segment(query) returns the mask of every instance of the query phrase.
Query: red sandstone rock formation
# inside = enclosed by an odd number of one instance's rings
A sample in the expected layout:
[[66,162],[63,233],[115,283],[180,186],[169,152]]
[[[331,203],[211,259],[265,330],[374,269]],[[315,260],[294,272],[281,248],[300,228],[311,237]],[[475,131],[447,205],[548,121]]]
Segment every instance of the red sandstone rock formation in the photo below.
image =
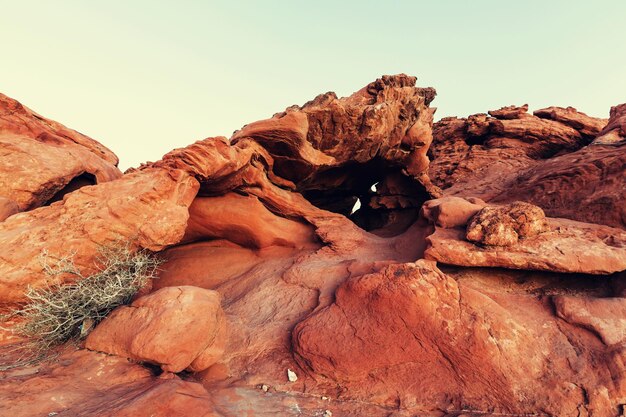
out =
[[[462,266],[500,267],[516,269],[554,271],[570,273],[609,274],[626,270],[626,234],[623,230],[599,225],[582,223],[564,219],[547,219],[539,217],[537,221],[526,223],[534,229],[532,234],[515,232],[517,227],[507,215],[497,219],[493,216],[510,210],[509,206],[503,207],[486,207],[471,220],[467,227],[447,228],[436,227],[434,232],[427,237],[428,247],[425,253],[426,258],[447,264]],[[487,221],[480,217],[481,213],[489,216]],[[485,221],[480,227],[479,221]]]
[[85,345],[87,349],[108,353],[138,361],[157,364],[165,371],[176,373],[187,369],[198,372],[207,369],[221,357],[227,337],[227,326],[221,306],[219,293],[191,286],[165,287],[151,294],[139,298],[128,307],[122,306],[99,324],[86,340]]
[[92,139],[35,113],[18,102],[0,93],[0,178],[0,197],[12,200],[19,206],[20,210],[29,210],[59,200],[66,194],[85,185],[91,185],[111,180],[119,177],[121,173],[117,168],[118,159],[109,149]]
[[148,368],[132,363],[123,358],[92,352],[87,349],[64,353],[53,363],[6,373],[0,384],[0,397],[3,415],[19,417],[66,415],[83,416],[112,416],[116,417],[147,416],[161,417],[218,416],[210,412],[213,408],[210,396],[200,384],[182,380],[171,373],[156,377]]
[[551,216],[568,218],[626,228],[626,172],[624,168],[626,164],[626,105],[622,104],[611,109],[611,116],[608,123],[590,145],[579,150],[544,162],[518,174],[516,178],[509,183],[508,188],[494,198],[495,202],[511,201],[515,197],[541,206]]
[[[27,286],[42,286],[47,284],[49,278],[44,272],[40,257],[44,250],[52,260],[74,254],[74,262],[87,273],[97,267],[94,263],[100,245],[106,245],[118,241],[127,241],[151,250],[159,250],[179,242],[184,235],[188,217],[188,208],[194,198],[198,188],[197,182],[181,171],[170,171],[153,169],[142,173],[126,175],[116,181],[107,182],[94,187],[84,187],[66,196],[64,200],[43,209],[13,215],[0,224],[0,246],[5,248],[0,254],[0,284],[1,304],[23,301]],[[76,279],[70,275],[57,277],[63,281]]]
[[429,152],[432,160],[429,173],[434,183],[443,188],[445,195],[465,197],[479,197],[485,200],[500,203],[522,200],[538,205],[550,216],[602,224],[626,229],[626,202],[623,191],[626,187],[626,176],[624,169],[626,158],[625,134],[623,128],[626,105],[612,107],[610,120],[592,118],[571,108],[552,107],[535,111],[533,116],[524,112],[528,108],[510,108],[490,113],[493,117],[482,114],[470,116],[466,119],[446,118],[434,124],[434,140]]
[[[623,135],[620,106],[614,109],[609,125],[571,109],[549,108],[527,115],[527,107],[510,107],[464,119],[443,119],[431,135],[433,89],[415,88],[415,77],[385,76],[345,99],[326,93],[301,107],[293,106],[271,118],[246,125],[231,138],[209,138],[165,155],[161,161],[139,167],[112,181],[75,190],[49,206],[15,215],[14,195],[6,195],[0,209],[12,214],[0,226],[0,305],[7,311],[24,301],[27,286],[44,286],[48,279],[37,256],[45,249],[51,258],[71,255],[85,275],[94,269],[98,245],[123,241],[158,252],[165,261],[149,292],[104,319],[78,350],[67,349],[56,361],[4,372],[0,381],[0,401],[11,416],[51,415],[176,416],[305,415],[458,416],[463,415],[618,416],[626,390],[623,344],[623,281],[626,268],[626,234],[617,227],[620,182],[625,170],[604,149],[621,150],[621,142],[605,138]],[[591,201],[612,201],[604,212],[590,210],[587,223],[548,217],[549,230],[526,227],[544,223],[539,208],[523,204],[520,213],[494,206],[520,195],[523,176],[577,153],[583,166],[609,164],[611,168],[599,178],[612,179],[590,194]],[[551,200],[560,204],[542,205],[540,189],[529,198],[550,216],[562,209],[565,217],[576,218],[577,206],[563,205],[586,192],[573,174],[564,164],[554,183],[570,184],[574,195]],[[505,246],[489,246],[491,234],[507,224],[517,237]],[[484,226],[478,242],[467,241],[467,223]],[[16,341],[7,330],[0,334],[0,346],[9,351]],[[26,210],[46,202],[40,199],[18,207]]]
[[[294,331],[294,349],[300,362],[318,382],[345,389],[371,402],[399,402],[401,406],[424,410],[435,408],[446,410],[467,408],[487,412],[492,409],[502,413],[544,413],[548,415],[578,415],[588,400],[597,411],[595,415],[610,415],[610,391],[604,391],[614,365],[602,358],[595,341],[583,349],[580,342],[568,339],[577,332],[565,328],[540,299],[516,294],[482,291],[460,284],[437,269],[433,263],[421,260],[416,263],[392,265],[379,272],[349,279],[337,291],[334,303],[298,324]],[[601,361],[595,366],[590,364],[596,357]]]
[[470,219],[485,206],[485,202],[479,199],[474,198],[446,197],[430,200],[423,204],[421,211],[422,216],[436,226],[447,228],[452,228],[467,225]]
[[549,230],[544,211],[540,208],[528,203],[518,201],[502,207],[484,207],[467,222],[466,240],[480,244],[492,246],[507,246],[517,244],[519,240],[531,238]]

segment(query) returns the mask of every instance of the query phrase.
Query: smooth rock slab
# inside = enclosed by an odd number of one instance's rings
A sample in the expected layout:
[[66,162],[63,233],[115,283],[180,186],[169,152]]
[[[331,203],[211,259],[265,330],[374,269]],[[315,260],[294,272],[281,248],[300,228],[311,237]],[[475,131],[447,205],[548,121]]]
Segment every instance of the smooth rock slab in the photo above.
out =
[[548,219],[550,231],[519,240],[517,244],[505,247],[493,247],[478,245],[465,240],[465,230],[435,228],[435,232],[426,238],[429,246],[425,252],[425,257],[442,263],[461,266],[503,267],[503,268],[537,270],[572,273],[609,274],[626,270],[626,232],[619,229],[599,225],[583,223],[562,219]]
[[139,298],[129,306],[120,307],[96,327],[86,340],[86,348],[129,358],[138,361],[159,364],[164,371],[179,372],[185,369],[200,371],[208,368],[222,356],[226,335],[226,323],[220,303],[221,299],[218,292],[189,286],[163,288],[149,295]]

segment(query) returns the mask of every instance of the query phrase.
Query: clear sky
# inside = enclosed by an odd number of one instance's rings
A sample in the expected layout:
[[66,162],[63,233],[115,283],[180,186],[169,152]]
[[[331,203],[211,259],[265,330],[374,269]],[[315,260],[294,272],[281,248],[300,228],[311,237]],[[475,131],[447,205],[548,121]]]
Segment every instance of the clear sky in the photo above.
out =
[[0,0],[0,90],[36,111],[97,139],[119,155],[122,169],[156,159],[169,150],[209,136],[228,135],[246,123],[266,118],[290,105],[301,104],[328,90],[346,96],[383,74],[405,73],[417,76],[419,85],[437,88],[436,118],[452,115],[464,116],[511,104],[529,104],[531,109],[552,105],[573,106],[591,115],[607,117],[610,106],[626,101],[626,0],[514,1],[324,1],[160,1],[154,0],[58,1]]

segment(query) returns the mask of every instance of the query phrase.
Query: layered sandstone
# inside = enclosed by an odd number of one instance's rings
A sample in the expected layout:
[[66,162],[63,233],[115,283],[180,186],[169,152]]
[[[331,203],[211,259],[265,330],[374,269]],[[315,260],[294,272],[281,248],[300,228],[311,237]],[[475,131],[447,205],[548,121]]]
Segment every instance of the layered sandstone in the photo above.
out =
[[554,107],[535,111],[533,115],[527,113],[528,104],[521,107],[510,106],[484,114],[477,114],[464,118],[444,118],[435,124],[433,130],[433,144],[429,150],[432,162],[429,173],[435,184],[443,188],[451,188],[449,194],[455,194],[465,188],[467,193],[489,199],[496,193],[504,189],[509,176],[550,157],[577,150],[591,142],[607,122],[604,120],[590,117],[571,108],[566,109]]
[[[246,126],[228,142],[224,137],[209,138],[165,155],[162,160],[129,173],[116,181],[93,187],[82,188],[44,210],[14,216],[0,225],[0,244],[7,249],[0,257],[2,303],[20,301],[26,285],[42,285],[46,282],[38,256],[45,248],[51,257],[62,257],[75,250],[77,265],[87,270],[92,269],[97,246],[121,240],[131,241],[135,246],[157,251],[182,241],[186,233],[185,241],[225,237],[237,243],[260,245],[275,244],[279,237],[259,236],[262,231],[284,226],[293,236],[286,238],[285,244],[299,246],[315,243],[311,229],[319,229],[340,215],[323,211],[317,206],[348,214],[358,197],[369,195],[371,185],[390,176],[401,176],[405,181],[401,186],[417,189],[419,198],[412,207],[416,214],[420,204],[438,190],[431,185],[426,174],[428,160],[425,156],[430,140],[431,110],[426,106],[434,97],[434,90],[414,87],[415,78],[403,75],[382,78],[347,98],[338,99],[331,94],[321,96],[300,108],[294,107],[270,119]],[[300,176],[279,175],[287,158],[308,167]],[[394,221],[394,209],[411,209],[390,205],[375,210],[379,225]],[[214,217],[209,210],[216,205],[203,203],[196,195],[203,197],[224,196],[219,203],[226,210]],[[265,205],[255,204],[259,213],[247,227],[241,219],[247,217],[243,210],[254,205],[254,197]],[[278,149],[262,145],[276,134],[285,146]],[[327,145],[328,132],[334,126],[343,126],[344,131],[335,131],[337,143]],[[193,218],[188,226],[189,212],[203,224],[196,227]],[[330,241],[323,231],[317,230],[318,239]],[[228,192],[251,197],[247,203]],[[368,146],[370,151],[362,153],[358,150]],[[238,208],[232,204],[235,200],[242,201]],[[303,145],[311,154],[300,152]]]
[[477,197],[497,203],[512,202],[518,200],[530,202],[539,206],[550,216],[597,223],[622,228],[626,227],[626,204],[623,191],[626,186],[624,168],[626,153],[623,125],[625,105],[612,107],[610,120],[594,118],[570,108],[552,107],[535,111],[532,115],[526,113],[527,107],[512,107],[490,113],[492,117],[482,114],[473,115],[466,119],[446,118],[436,123],[433,130],[434,140],[429,152],[432,160],[429,173],[434,183],[443,188],[445,195],[464,197]]
[[[0,397],[11,415],[158,416],[329,415],[458,416],[513,415],[618,417],[626,394],[623,311],[626,236],[619,223],[621,141],[605,139],[623,135],[621,106],[614,108],[609,123],[568,108],[547,108],[528,115],[527,106],[513,106],[463,119],[444,119],[432,126],[434,89],[416,87],[414,76],[385,76],[346,98],[327,93],[264,120],[246,125],[229,139],[214,136],[168,153],[159,161],[133,169],[119,178],[74,190],[50,205],[43,201],[22,205],[11,195],[0,201],[0,213],[11,213],[0,225],[0,305],[7,311],[24,301],[27,286],[45,286],[49,281],[38,258],[44,250],[51,259],[71,255],[84,275],[97,268],[97,246],[124,241],[133,249],[152,249],[163,261],[158,278],[128,306],[120,307],[99,324],[77,351],[69,348],[55,361],[2,373]],[[544,167],[553,169],[554,205],[541,202],[548,194],[529,180]],[[9,353],[16,340],[2,332],[0,344]],[[579,209],[572,201],[586,192],[590,199]],[[592,193],[582,187],[585,178],[598,186]],[[591,210],[592,202],[606,202],[603,210]],[[79,144],[95,156],[97,145]],[[60,275],[57,279],[69,283],[76,276]]]
[[29,210],[59,200],[66,194],[83,186],[109,181],[120,177],[121,173],[117,167],[118,159],[110,150],[96,141],[80,133],[39,115],[15,100],[0,93],[0,197],[12,200],[17,204],[20,210]]
[[622,104],[611,109],[611,116],[607,125],[597,136],[590,145],[577,151],[548,160],[520,173],[508,184],[507,189],[495,197],[494,201],[510,201],[515,198],[531,202],[544,208],[549,215],[556,217],[564,217],[576,220],[603,224],[626,229],[626,170],[626,131],[624,127],[626,118],[626,105]]
[[435,232],[427,237],[428,247],[425,253],[427,258],[446,264],[470,267],[499,267],[515,269],[554,271],[569,273],[610,274],[626,270],[626,234],[623,230],[600,225],[582,223],[564,219],[548,218],[545,232],[519,239],[513,228],[487,233],[486,244],[468,241],[468,234],[463,228],[436,228]]

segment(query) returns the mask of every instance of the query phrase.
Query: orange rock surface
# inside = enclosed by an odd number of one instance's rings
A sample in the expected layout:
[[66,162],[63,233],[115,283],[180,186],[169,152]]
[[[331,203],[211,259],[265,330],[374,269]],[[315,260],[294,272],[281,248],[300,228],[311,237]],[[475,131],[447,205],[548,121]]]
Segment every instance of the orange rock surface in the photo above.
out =
[[219,293],[191,286],[165,287],[136,300],[130,305],[118,308],[91,332],[85,342],[85,348],[124,357],[137,361],[157,364],[165,371],[177,373],[184,370],[201,371],[210,367],[221,357],[227,336],[227,327],[223,312]]
[[0,197],[0,221],[3,221],[10,216],[19,212],[19,207],[16,202],[10,199],[4,197]]
[[590,401],[598,415],[610,415],[609,397],[618,393],[610,381],[613,365],[602,360],[594,367],[589,362],[604,355],[596,350],[598,342],[589,340],[586,348],[583,341],[570,339],[576,332],[564,327],[540,299],[523,295],[478,290],[457,282],[437,269],[434,263],[421,260],[415,263],[392,265],[376,273],[349,279],[337,291],[334,303],[298,324],[294,331],[294,349],[299,361],[318,383],[339,391],[345,389],[365,400],[421,410],[438,409],[451,411],[465,408],[487,412],[494,410],[504,414],[531,414],[540,411],[548,415],[577,415],[585,401]]
[[[244,127],[230,138],[212,137],[172,151],[155,163],[145,164],[120,176],[115,157],[99,144],[14,104],[19,118],[0,119],[0,139],[19,136],[29,147],[6,147],[12,161],[31,151],[46,177],[0,196],[0,308],[8,312],[25,302],[27,288],[45,286],[51,281],[39,259],[42,253],[53,259],[71,255],[83,275],[96,270],[97,245],[125,242],[133,249],[149,249],[163,260],[158,277],[129,304],[114,311],[76,349],[68,345],[56,360],[0,372],[0,410],[8,415],[145,416],[412,416],[441,417],[513,415],[619,417],[626,397],[626,370],[624,352],[626,242],[624,223],[623,105],[614,107],[609,122],[567,108],[552,107],[529,114],[527,106],[513,106],[463,119],[447,118],[432,125],[434,89],[416,87],[414,76],[384,76],[344,99],[330,92]],[[0,354],[9,362],[16,342],[9,329],[0,333]],[[17,184],[10,169],[0,168],[0,184]],[[76,165],[60,173],[58,163],[70,153]],[[97,178],[96,185],[83,187],[86,173]],[[57,279],[70,283],[76,276],[60,275]]]
[[527,108],[510,107],[505,117],[500,111],[490,112],[493,118],[481,113],[464,119],[445,118],[436,123],[433,130],[434,140],[429,152],[431,159],[429,174],[434,183],[443,188],[445,196],[476,197],[496,203],[527,201],[539,206],[550,216],[608,225],[626,229],[626,203],[623,191],[626,187],[626,147],[624,123],[626,115],[626,104],[612,107],[610,120],[590,117],[570,107],[566,108],[552,107],[535,111],[533,115],[526,113]]
[[481,245],[467,240],[465,230],[437,228],[427,239],[429,246],[426,252],[426,257],[443,263],[462,266],[479,266],[534,270],[556,271],[569,273],[610,274],[626,270],[626,231],[605,226],[582,223],[564,219],[548,219],[549,231],[519,240],[504,246],[496,245]]
[[21,210],[29,210],[59,200],[67,193],[82,186],[109,181],[120,177],[121,173],[117,167],[118,159],[111,151],[96,141],[58,123],[40,116],[16,101],[0,93],[0,196],[15,201]]

